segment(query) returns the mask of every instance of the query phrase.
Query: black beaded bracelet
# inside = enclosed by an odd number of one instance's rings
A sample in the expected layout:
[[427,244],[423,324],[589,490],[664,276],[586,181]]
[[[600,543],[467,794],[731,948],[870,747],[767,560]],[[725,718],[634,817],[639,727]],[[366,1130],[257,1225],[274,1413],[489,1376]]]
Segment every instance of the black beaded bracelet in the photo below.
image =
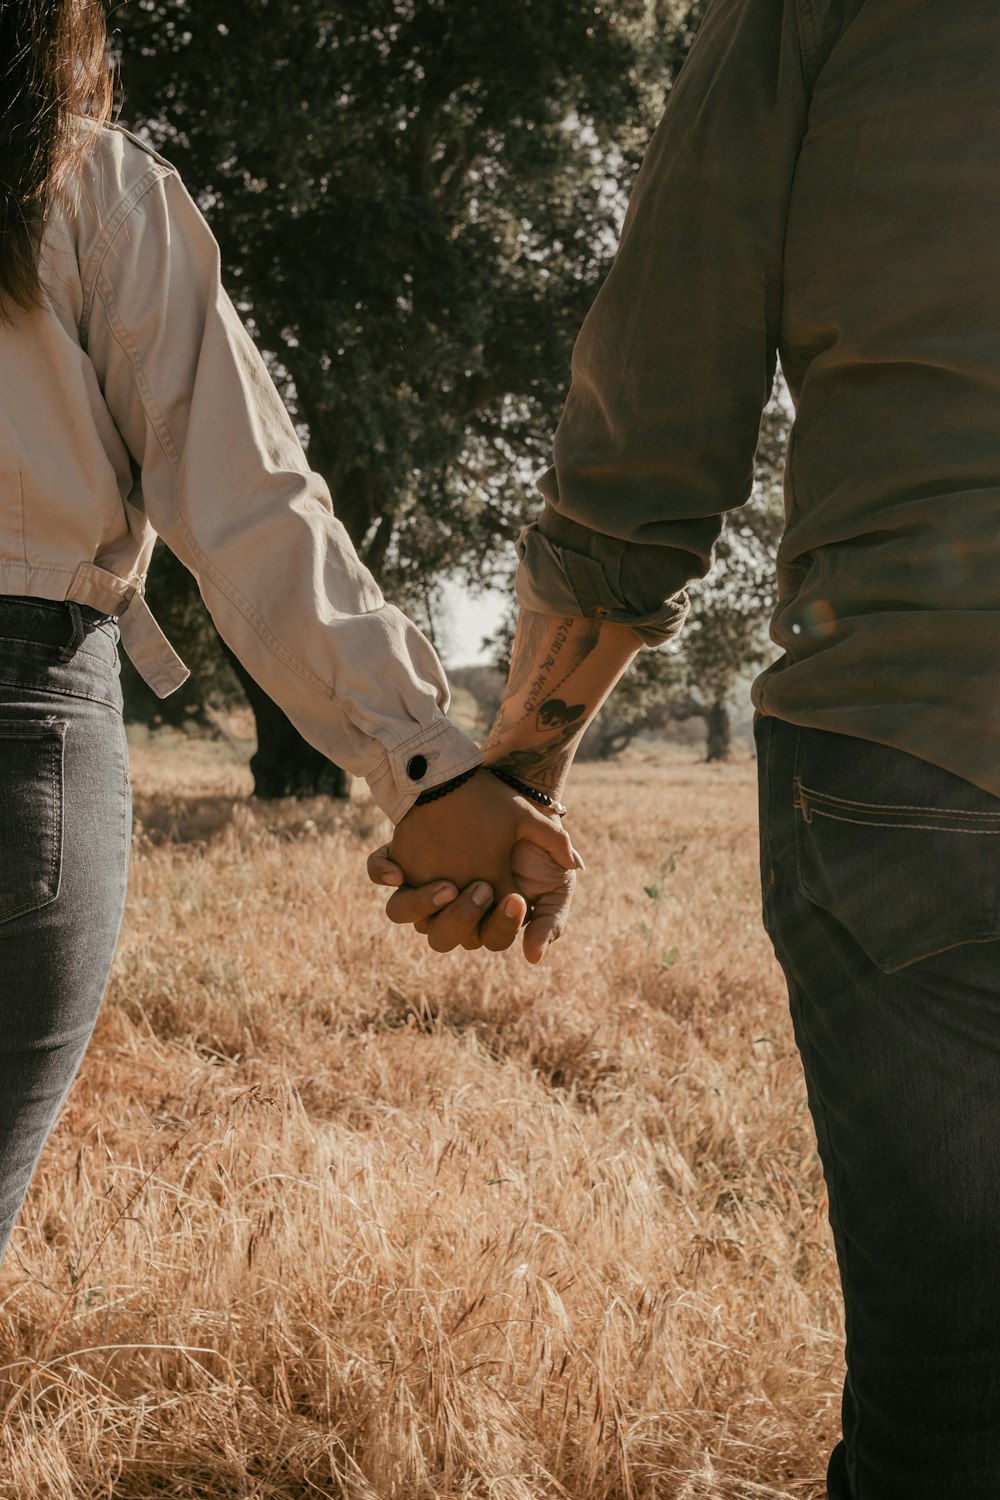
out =
[[566,816],[568,812],[567,807],[550,795],[522,781],[511,773],[497,766],[491,765],[484,767],[510,787],[535,803],[554,812],[560,817]]
[[422,806],[435,801],[462,786],[474,776],[479,767],[475,766],[453,778],[434,787],[427,789],[416,798],[414,806]]

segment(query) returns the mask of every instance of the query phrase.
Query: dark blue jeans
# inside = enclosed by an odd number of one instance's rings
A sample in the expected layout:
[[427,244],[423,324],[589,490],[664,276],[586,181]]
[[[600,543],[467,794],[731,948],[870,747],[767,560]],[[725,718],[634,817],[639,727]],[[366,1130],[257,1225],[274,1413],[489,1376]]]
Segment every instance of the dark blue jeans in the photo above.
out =
[[0,597],[0,1254],[6,1245],[37,1160],[89,1040],[108,978],[123,911],[130,844],[131,805],[118,673],[117,626],[94,611],[67,604]]
[[1000,1493],[1000,800],[919,759],[874,743],[764,719],[758,721],[765,921],[788,982],[793,1021],[830,1198],[830,1215],[845,1300],[848,1372],[843,1397],[843,1439],[832,1455],[828,1477],[830,1500],[996,1500]]

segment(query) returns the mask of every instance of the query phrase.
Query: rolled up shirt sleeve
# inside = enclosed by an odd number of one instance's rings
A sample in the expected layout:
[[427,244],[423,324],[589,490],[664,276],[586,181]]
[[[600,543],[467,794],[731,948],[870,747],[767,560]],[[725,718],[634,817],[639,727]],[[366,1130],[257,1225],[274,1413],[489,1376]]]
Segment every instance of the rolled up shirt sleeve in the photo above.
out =
[[[548,506],[536,522],[523,529],[516,545],[519,562],[515,583],[518,601],[523,607],[540,613],[565,617],[599,618],[630,626],[646,645],[657,646],[680,632],[688,612],[688,599],[683,587],[689,576],[678,571],[676,594],[665,587],[665,576],[671,560],[658,547],[652,560],[645,557],[645,548],[593,531]],[[667,593],[646,608],[641,600],[650,596],[644,568],[649,568],[654,577],[654,592]]]
[[524,606],[550,614],[608,618],[632,626],[648,645],[676,635],[686,614],[685,585],[707,574],[726,511],[744,504],[750,493],[761,415],[772,388],[781,321],[783,245],[793,174],[805,128],[816,47],[814,5],[801,25],[798,0],[714,0],[676,84],[636,181],[615,262],[581,330],[574,350],[570,391],[554,440],[553,465],[538,481],[546,506],[518,542],[517,595]]
[[218,247],[205,221],[175,174],[169,169],[149,173],[143,192],[105,248],[94,276],[86,326],[87,347],[109,409],[141,475],[126,504],[147,521],[195,576],[219,633],[256,680],[313,746],[345,769],[367,780],[375,800],[397,822],[421,792],[479,763],[480,750],[446,717],[449,687],[432,645],[400,611],[386,603],[336,515],[324,480],[309,469],[301,444],[261,358],[221,285]]

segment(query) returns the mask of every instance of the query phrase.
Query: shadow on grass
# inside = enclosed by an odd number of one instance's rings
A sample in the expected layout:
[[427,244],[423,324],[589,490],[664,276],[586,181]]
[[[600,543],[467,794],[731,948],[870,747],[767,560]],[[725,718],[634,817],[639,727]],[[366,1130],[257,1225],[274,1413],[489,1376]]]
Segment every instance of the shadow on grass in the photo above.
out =
[[344,834],[365,841],[378,841],[383,837],[384,819],[378,808],[368,801],[338,800],[323,796],[306,799],[263,800],[256,798],[234,798],[231,794],[203,793],[188,795],[135,792],[133,802],[133,838],[139,849],[179,845],[206,847],[222,841],[259,842],[270,838],[293,839]]

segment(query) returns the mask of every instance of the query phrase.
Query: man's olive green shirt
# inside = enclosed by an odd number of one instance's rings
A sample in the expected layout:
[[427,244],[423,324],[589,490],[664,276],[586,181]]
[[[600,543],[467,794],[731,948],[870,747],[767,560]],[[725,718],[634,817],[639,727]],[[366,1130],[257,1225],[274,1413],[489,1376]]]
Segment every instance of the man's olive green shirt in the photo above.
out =
[[754,684],[758,708],[792,722],[870,739],[909,751],[1000,795],[1000,6],[991,0],[715,0],[670,98],[633,193],[616,262],[578,338],[570,395],[555,439],[554,466],[539,482],[547,505],[520,542],[519,597],[529,608],[631,622],[651,645],[677,632],[684,618],[684,585],[707,572],[724,513],[748,498],[760,418],[779,355],[796,409],[786,473],[786,528],[778,558],[778,601],[771,632],[785,655]]

